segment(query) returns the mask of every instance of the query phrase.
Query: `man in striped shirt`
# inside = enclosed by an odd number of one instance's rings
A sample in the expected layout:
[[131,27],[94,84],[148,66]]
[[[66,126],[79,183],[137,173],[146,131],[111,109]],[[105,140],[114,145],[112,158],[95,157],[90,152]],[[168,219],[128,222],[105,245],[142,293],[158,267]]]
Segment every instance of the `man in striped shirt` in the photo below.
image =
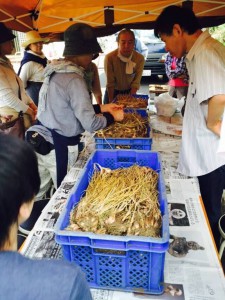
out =
[[201,194],[206,210],[217,247],[219,246],[220,235],[218,229],[218,222],[221,212],[221,201],[223,190],[225,187],[225,157],[217,153],[220,135],[221,123],[225,105],[225,47],[220,43],[212,38],[207,31],[202,31],[197,18],[190,9],[172,5],[164,9],[156,21],[155,30],[155,35],[160,38],[165,42],[166,48],[172,55],[178,58],[186,55],[186,64],[190,78],[183,124],[182,144],[179,159],[178,171],[188,176],[197,176]]

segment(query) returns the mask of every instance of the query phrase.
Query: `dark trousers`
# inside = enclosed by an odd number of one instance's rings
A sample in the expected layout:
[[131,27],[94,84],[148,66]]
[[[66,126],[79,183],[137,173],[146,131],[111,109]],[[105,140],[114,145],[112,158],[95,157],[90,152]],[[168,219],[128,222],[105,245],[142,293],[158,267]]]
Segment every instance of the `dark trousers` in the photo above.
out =
[[63,180],[67,173],[68,159],[68,150],[67,146],[71,145],[75,145],[79,144],[81,135],[74,136],[70,137],[63,136],[58,133],[53,129],[51,131],[53,139],[55,149],[56,159],[57,179],[57,188],[58,188]]
[[198,178],[200,189],[201,194],[206,211],[209,221],[214,238],[218,249],[219,249],[220,241],[220,235],[218,227],[218,222],[221,215],[221,203],[223,191],[224,188],[225,190],[225,165],[217,169],[212,172],[202,176],[199,176]]

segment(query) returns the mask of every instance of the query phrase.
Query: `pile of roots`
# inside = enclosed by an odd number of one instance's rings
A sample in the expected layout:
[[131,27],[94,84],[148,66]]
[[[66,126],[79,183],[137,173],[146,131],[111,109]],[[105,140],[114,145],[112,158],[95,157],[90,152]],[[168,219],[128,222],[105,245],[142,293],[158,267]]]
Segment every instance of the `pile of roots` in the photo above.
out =
[[120,94],[116,96],[116,98],[115,103],[120,105],[124,105],[125,108],[146,108],[148,103],[148,102],[141,97],[141,95],[139,98],[137,94],[134,98],[134,96],[126,94]]
[[78,204],[71,212],[70,217],[70,224],[66,229],[76,231],[86,231],[100,234],[121,235],[119,236],[134,235],[141,236],[160,237],[162,218],[158,200],[158,192],[157,188],[158,180],[158,173],[149,167],[144,167],[136,165],[126,168],[121,168],[114,170],[103,168],[95,163],[95,170],[85,194]]
[[123,121],[119,122],[115,122],[109,126],[96,132],[96,136],[102,138],[111,138],[109,137],[118,138],[132,138],[143,137],[147,137],[147,131],[148,119],[147,117],[143,117],[139,114],[135,112],[128,112],[130,113],[125,113],[125,116]]

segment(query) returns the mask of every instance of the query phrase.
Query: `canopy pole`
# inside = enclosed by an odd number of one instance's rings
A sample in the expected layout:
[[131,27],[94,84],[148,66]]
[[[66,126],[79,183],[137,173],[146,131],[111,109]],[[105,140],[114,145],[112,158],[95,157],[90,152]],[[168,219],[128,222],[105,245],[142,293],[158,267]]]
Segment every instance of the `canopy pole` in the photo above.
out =
[[107,6],[109,7],[104,7],[104,21],[107,27],[108,26],[113,24],[115,19],[114,18],[114,10],[113,8],[115,7],[111,6]]

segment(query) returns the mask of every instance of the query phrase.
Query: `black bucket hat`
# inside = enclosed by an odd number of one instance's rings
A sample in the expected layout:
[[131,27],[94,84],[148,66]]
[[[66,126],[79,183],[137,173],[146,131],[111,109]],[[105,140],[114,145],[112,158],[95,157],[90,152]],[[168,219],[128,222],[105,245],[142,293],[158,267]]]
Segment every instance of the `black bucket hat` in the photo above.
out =
[[64,34],[65,47],[64,49],[63,56],[72,56],[90,54],[96,54],[100,52],[102,52],[102,50],[98,42],[93,29],[91,26],[83,23],[77,23],[72,25],[68,28],[67,29]]
[[4,23],[0,23],[0,44],[11,40],[15,38],[16,37],[12,32],[12,31],[5,26]]

